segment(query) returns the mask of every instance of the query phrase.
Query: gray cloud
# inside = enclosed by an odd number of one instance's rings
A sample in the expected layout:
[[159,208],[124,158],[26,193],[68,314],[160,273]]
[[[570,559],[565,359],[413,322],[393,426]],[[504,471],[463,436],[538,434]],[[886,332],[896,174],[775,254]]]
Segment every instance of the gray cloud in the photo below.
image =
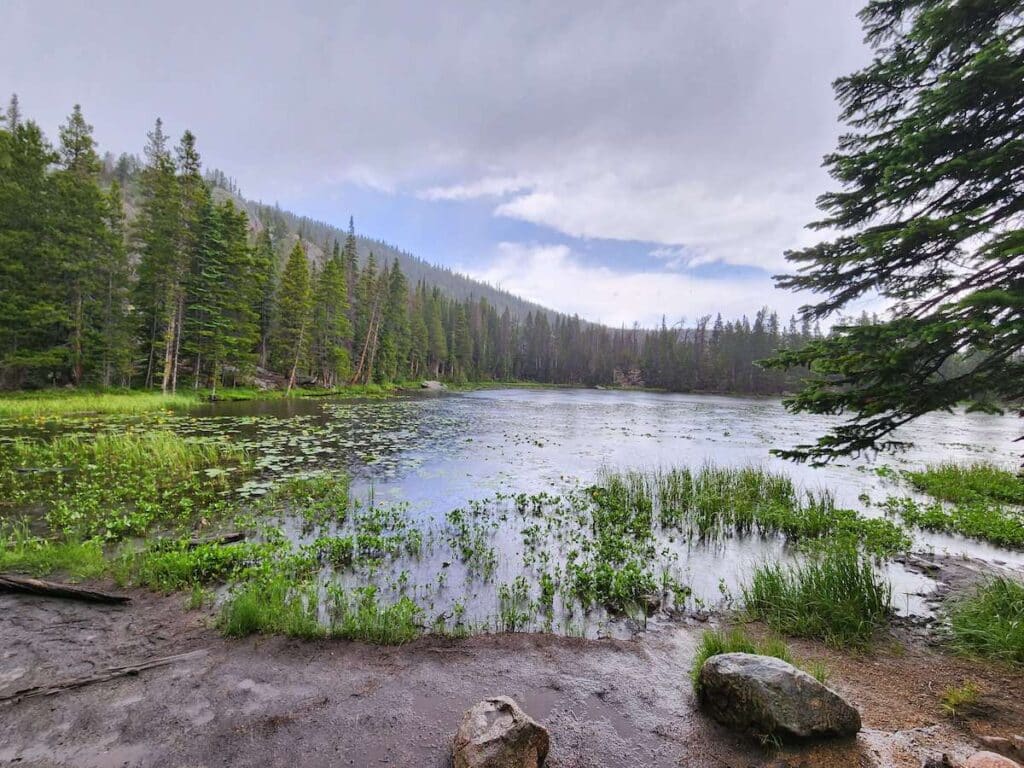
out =
[[572,235],[639,239],[695,247],[707,258],[776,267],[781,249],[797,244],[825,179],[818,165],[838,132],[829,81],[866,60],[852,0],[620,2],[407,3],[99,2],[94,3],[6,0],[0,38],[0,84],[21,94],[24,107],[51,132],[75,102],[82,102],[105,147],[137,149],[154,116],[160,113],[175,134],[188,127],[198,134],[207,159],[238,177],[248,192],[269,199],[313,193],[345,180],[421,195],[462,199],[499,192],[495,213],[550,226]]

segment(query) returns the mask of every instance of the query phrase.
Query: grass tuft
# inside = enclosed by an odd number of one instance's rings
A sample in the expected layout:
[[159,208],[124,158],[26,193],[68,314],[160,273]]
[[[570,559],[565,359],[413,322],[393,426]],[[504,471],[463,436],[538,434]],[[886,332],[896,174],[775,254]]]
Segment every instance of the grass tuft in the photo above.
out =
[[1008,578],[996,578],[978,587],[975,592],[952,603],[947,611],[952,645],[961,652],[1020,665],[1024,663],[1024,584]]
[[752,617],[763,620],[775,631],[794,636],[817,638],[835,646],[866,646],[870,641],[875,631],[886,623],[891,612],[891,585],[877,574],[871,560],[850,547],[840,545],[824,549],[800,564],[786,567],[776,564],[766,564],[756,569],[751,581],[743,590],[746,609]]

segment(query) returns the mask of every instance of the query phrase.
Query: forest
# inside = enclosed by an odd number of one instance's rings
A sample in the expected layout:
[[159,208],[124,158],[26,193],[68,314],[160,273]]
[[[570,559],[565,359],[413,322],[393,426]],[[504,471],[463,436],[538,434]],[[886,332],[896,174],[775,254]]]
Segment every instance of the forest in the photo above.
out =
[[204,172],[195,136],[187,130],[173,147],[159,119],[147,137],[144,156],[100,154],[90,125],[76,104],[53,146],[35,122],[22,116],[16,95],[0,122],[0,162],[5,170],[0,200],[0,384],[7,389],[48,386],[137,387],[173,392],[184,387],[217,389],[251,382],[257,371],[274,372],[287,383],[333,388],[349,384],[401,382],[426,377],[457,381],[519,381],[571,385],[642,386],[669,390],[772,394],[792,389],[802,372],[764,369],[756,363],[779,350],[796,349],[822,334],[808,320],[783,322],[766,307],[738,320],[706,316],[658,328],[611,328],[521,302],[499,308],[484,295],[495,290],[478,283],[480,295],[457,296],[423,276],[411,283],[397,260],[359,253],[353,220],[346,233],[243,200],[234,181],[217,169]]

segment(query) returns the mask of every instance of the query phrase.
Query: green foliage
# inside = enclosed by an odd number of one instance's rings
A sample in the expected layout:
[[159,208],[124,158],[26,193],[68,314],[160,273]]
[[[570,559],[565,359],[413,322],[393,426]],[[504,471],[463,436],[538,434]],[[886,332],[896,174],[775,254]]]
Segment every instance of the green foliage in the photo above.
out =
[[704,663],[713,656],[729,653],[747,653],[775,657],[792,664],[796,663],[785,641],[778,638],[769,638],[759,641],[752,638],[741,628],[735,627],[728,630],[706,631],[702,634],[691,669],[691,678],[695,692],[700,693],[699,675]]
[[0,520],[0,571],[27,573],[34,576],[44,576],[57,573],[70,580],[97,578],[105,574],[107,569],[102,542],[95,539],[83,541],[53,541],[32,535],[25,523],[5,523]]
[[317,616],[318,604],[316,586],[309,584],[295,584],[283,574],[245,582],[235,589],[222,608],[219,620],[219,626],[223,634],[229,637],[244,637],[254,634],[279,634],[307,639],[323,637],[326,633]]
[[779,280],[782,287],[816,292],[816,303],[805,310],[808,320],[825,318],[864,296],[884,295],[894,308],[890,319],[876,324],[834,326],[829,336],[777,355],[769,364],[778,368],[808,368],[814,376],[787,404],[793,410],[851,417],[817,442],[777,453],[798,460],[827,461],[846,454],[904,446],[891,432],[925,413],[950,409],[965,401],[973,410],[994,411],[998,402],[1017,403],[1024,397],[1024,358],[1020,354],[1024,332],[1024,231],[1020,228],[1018,171],[1024,124],[1017,118],[1024,106],[1024,29],[1017,0],[963,3],[915,0],[908,2],[870,2],[861,13],[867,40],[876,53],[868,67],[836,81],[836,93],[850,130],[825,162],[841,189],[818,198],[825,218],[813,226],[840,233],[833,239],[787,255],[798,271]]
[[957,718],[964,712],[976,707],[980,699],[982,691],[980,687],[972,681],[968,681],[958,686],[947,686],[940,697],[941,706],[944,712],[953,718]]
[[858,553],[856,549],[840,544],[816,553],[801,564],[787,567],[776,564],[768,564],[758,567],[743,592],[746,609],[751,616],[764,621],[775,631],[789,635],[818,638],[837,646],[863,646],[869,643],[875,631],[886,623],[891,612],[891,586],[877,574],[871,561]]
[[800,495],[788,477],[753,467],[735,468],[706,465],[697,471],[685,468],[654,472],[611,476],[608,483],[616,488],[624,503],[644,511],[636,520],[657,519],[663,528],[678,530],[701,539],[717,539],[737,533],[781,534],[793,542],[814,542],[841,538],[850,540],[877,557],[887,557],[907,549],[911,542],[904,530],[888,520],[862,518],[854,510],[838,508],[830,493]]
[[169,592],[211,583],[226,581],[241,574],[247,569],[260,563],[274,551],[273,545],[244,542],[224,545],[211,543],[190,547],[185,540],[168,545],[161,542],[150,543],[142,552],[130,557],[126,563],[131,582],[157,590]]
[[959,504],[975,502],[988,502],[1024,505],[1024,476],[992,464],[978,463],[967,465],[951,463],[928,466],[924,471],[905,473],[915,488],[939,499]]
[[1018,508],[1010,508],[975,497],[970,501],[949,506],[936,502],[925,504],[910,498],[889,497],[885,504],[890,513],[898,515],[906,524],[930,530],[952,533],[983,540],[999,545],[1014,548],[1024,548],[1024,511]]
[[378,600],[376,587],[367,586],[348,593],[336,587],[329,587],[331,623],[330,635],[338,637],[383,645],[401,645],[414,639],[420,634],[423,615],[420,607],[408,597],[404,596],[392,605],[381,605]]
[[952,645],[962,652],[1020,665],[1024,664],[1024,585],[1009,578],[996,578],[982,585],[972,594],[955,601],[949,606],[948,619]]
[[164,395],[159,393],[141,392],[96,392],[80,390],[45,390],[29,392],[7,393],[0,395],[0,418],[55,418],[77,414],[137,414],[158,410],[185,408],[198,402],[193,395]]
[[310,337],[312,302],[308,261],[302,243],[298,241],[290,253],[284,269],[276,298],[276,317],[273,327],[272,348],[277,356],[276,363],[280,369],[289,372],[289,390],[294,384],[298,369],[307,359]]
[[170,526],[188,526],[201,515],[207,518],[228,512],[230,505],[221,493],[229,486],[230,469],[244,471],[247,462],[244,453],[225,444],[185,439],[170,432],[102,433],[90,438],[69,434],[46,442],[22,439],[0,446],[0,489],[4,506],[42,510],[51,528],[72,539],[99,537],[107,540],[145,534],[154,523]]

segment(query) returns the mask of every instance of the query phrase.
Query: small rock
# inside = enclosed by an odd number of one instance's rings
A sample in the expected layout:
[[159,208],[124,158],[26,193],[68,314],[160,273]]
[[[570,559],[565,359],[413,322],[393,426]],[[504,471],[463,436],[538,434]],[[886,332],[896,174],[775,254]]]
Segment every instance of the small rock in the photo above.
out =
[[947,754],[943,754],[939,757],[931,756],[925,758],[922,763],[922,768],[954,768]]
[[990,751],[984,751],[976,753],[969,758],[965,764],[965,768],[1021,768],[1020,764],[1010,759]]
[[777,658],[743,653],[729,653],[710,657],[704,664],[699,674],[700,701],[709,714],[720,723],[755,736],[776,736],[781,738],[808,739],[835,736],[852,736],[861,729],[859,712],[837,694],[794,666]]
[[500,696],[487,699],[467,710],[456,734],[453,747],[454,768],[539,768],[544,762],[548,753],[550,740],[547,730],[531,718],[511,698]]

